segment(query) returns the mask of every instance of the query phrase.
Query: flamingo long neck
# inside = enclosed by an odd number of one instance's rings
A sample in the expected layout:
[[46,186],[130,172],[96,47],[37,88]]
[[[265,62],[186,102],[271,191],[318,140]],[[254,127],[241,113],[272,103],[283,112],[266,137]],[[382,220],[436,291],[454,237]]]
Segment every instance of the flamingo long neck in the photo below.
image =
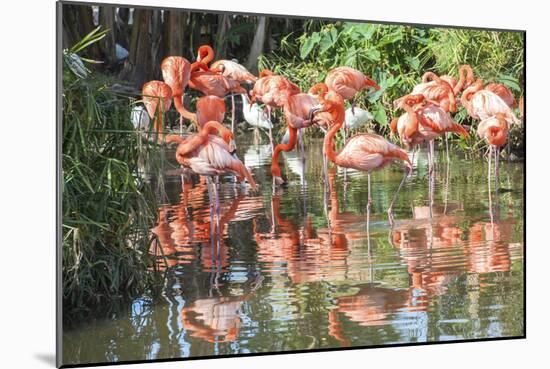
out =
[[439,81],[440,79],[436,74],[430,71],[429,71],[425,73],[424,74],[422,77],[422,81],[423,83],[427,83],[431,81]]
[[288,143],[284,144],[280,144],[275,147],[272,158],[272,165],[271,170],[273,176],[281,177],[281,171],[278,162],[278,158],[281,151],[287,152],[291,150],[295,147],[297,139],[297,129],[290,126],[288,126],[289,132],[289,138]]
[[204,63],[207,65],[209,65],[212,61],[214,58],[214,50],[208,45],[204,45],[199,48],[199,54],[201,54],[203,50],[206,50],[207,55],[203,58],[200,57],[196,60]]
[[174,96],[174,104],[176,109],[182,117],[192,122],[196,127],[200,129],[197,119],[197,114],[191,112],[186,109],[182,101],[183,100],[183,96]]
[[418,118],[417,114],[411,106],[406,102],[405,101],[402,105],[403,110],[405,110],[408,115],[409,119],[410,119],[408,123],[404,133],[406,137],[411,137],[418,129]]
[[473,81],[473,72],[472,68],[468,65],[462,65],[459,69],[459,79],[453,90],[455,94],[455,95],[461,92],[464,87],[466,83],[470,84],[475,81]]
[[336,164],[338,160],[338,153],[335,149],[334,138],[337,133],[341,128],[343,124],[343,121],[336,122],[330,129],[327,134],[324,141],[324,150],[326,155],[329,160]]
[[220,123],[216,121],[209,121],[203,126],[199,134],[200,134],[202,143],[200,144],[205,144],[207,141],[210,134],[214,135],[219,134],[226,143],[230,142],[232,138],[232,132]]
[[209,71],[208,65],[206,64],[202,61],[197,61],[193,63],[192,62],[190,69],[190,75],[202,69],[204,71]]
[[461,102],[464,107],[469,111],[471,110],[471,101],[473,97],[474,94],[482,89],[483,85],[483,81],[481,80],[477,80],[475,84],[469,87],[465,90],[464,91],[461,97]]
[[504,145],[507,139],[509,129],[508,128],[508,124],[505,116],[501,114],[496,114],[496,118],[499,122],[499,126],[493,126],[488,128],[488,131],[491,137],[491,144],[495,145],[495,146],[499,147]]

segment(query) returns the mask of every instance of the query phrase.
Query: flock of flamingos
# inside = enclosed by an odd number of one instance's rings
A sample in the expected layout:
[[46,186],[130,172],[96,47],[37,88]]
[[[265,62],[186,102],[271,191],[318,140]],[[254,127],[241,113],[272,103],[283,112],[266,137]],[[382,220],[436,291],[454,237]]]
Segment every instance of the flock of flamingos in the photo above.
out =
[[[265,69],[256,77],[240,64],[230,60],[214,60],[214,51],[209,45],[199,47],[196,61],[192,63],[180,56],[169,56],[162,61],[161,68],[164,81],[150,81],[144,84],[142,91],[145,108],[154,125],[158,139],[177,144],[176,159],[179,164],[206,178],[209,184],[209,194],[217,198],[213,177],[232,173],[242,183],[245,179],[255,191],[257,186],[251,173],[237,156],[233,137],[235,118],[235,94],[242,96],[244,118],[249,124],[269,131],[270,143],[274,145],[271,133],[271,109],[282,109],[288,129],[285,140],[273,147],[271,169],[274,187],[284,183],[279,163],[279,153],[293,150],[299,141],[303,144],[302,133],[304,129],[315,125],[325,132],[322,155],[325,159],[325,180],[327,173],[327,159],[339,167],[368,172],[368,211],[371,203],[370,174],[394,161],[402,161],[405,166],[405,174],[388,209],[389,214],[398,193],[413,167],[407,151],[377,134],[363,133],[347,138],[344,133],[344,146],[338,151],[334,142],[336,134],[343,128],[346,133],[352,119],[361,113],[361,109],[355,107],[355,96],[363,89],[381,90],[378,84],[359,70],[343,66],[329,71],[324,82],[315,84],[306,92],[301,92],[297,84],[282,76]],[[476,133],[489,145],[489,178],[491,174],[491,157],[495,157],[494,173],[498,179],[499,150],[506,142],[511,124],[521,124],[513,111],[517,103],[512,93],[505,85],[497,83],[486,84],[480,79],[475,79],[470,65],[461,65],[458,78],[449,75],[439,76],[427,71],[412,91],[394,102],[395,107],[403,110],[403,114],[391,121],[391,132],[398,135],[402,144],[408,149],[414,149],[426,142],[428,146],[428,162],[430,177],[434,166],[434,140],[452,133],[468,137],[468,130],[452,120],[451,113],[456,113],[459,102],[471,117],[479,121]],[[180,134],[164,134],[163,113],[171,108],[172,100],[180,116]],[[203,93],[196,103],[196,112],[188,111],[182,102],[186,87]],[[224,98],[230,94],[232,103],[231,128],[223,126],[226,110]],[[181,133],[182,119],[191,121],[198,133],[184,137]],[[345,101],[351,101],[351,107],[346,112]],[[264,110],[256,102],[265,104]],[[251,86],[250,92],[243,86]]]

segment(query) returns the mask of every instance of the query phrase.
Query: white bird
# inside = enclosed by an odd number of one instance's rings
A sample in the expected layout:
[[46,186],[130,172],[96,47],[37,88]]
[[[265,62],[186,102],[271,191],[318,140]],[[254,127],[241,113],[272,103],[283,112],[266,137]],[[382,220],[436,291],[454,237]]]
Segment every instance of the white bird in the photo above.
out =
[[367,123],[373,119],[373,115],[366,110],[362,109],[358,107],[354,107],[354,114],[351,108],[346,109],[345,114],[345,120],[344,127],[349,130],[350,129],[355,129],[359,128]]
[[150,125],[150,118],[144,106],[140,105],[137,105],[132,108],[130,116],[131,121],[135,129],[139,130],[142,129],[148,130]]
[[255,141],[259,138],[258,128],[268,130],[268,134],[270,141],[271,146],[273,147],[272,131],[273,125],[267,114],[264,111],[259,105],[255,103],[251,105],[249,99],[245,94],[241,94],[243,102],[243,115],[245,120],[250,126],[254,127]]
[[345,114],[345,121],[343,126],[344,134],[344,144],[346,143],[347,137],[349,130],[359,128],[367,123],[373,119],[373,115],[366,110],[358,107],[350,108],[346,109]]

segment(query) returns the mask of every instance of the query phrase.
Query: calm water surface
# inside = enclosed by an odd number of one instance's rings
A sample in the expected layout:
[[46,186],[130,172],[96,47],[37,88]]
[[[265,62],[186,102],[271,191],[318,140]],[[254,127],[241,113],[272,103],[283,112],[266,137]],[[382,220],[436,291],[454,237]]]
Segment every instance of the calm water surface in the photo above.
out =
[[270,171],[271,149],[268,145],[254,145],[238,141],[239,155],[252,170],[261,188],[257,195],[224,177],[219,188],[220,204],[219,224],[213,222],[206,183],[196,178],[183,186],[177,171],[168,170],[161,180],[165,205],[158,210],[158,223],[152,231],[157,237],[150,251],[158,256],[156,268],[166,275],[160,296],[143,295],[107,318],[89,320],[64,332],[64,364],[233,354],[512,336],[523,335],[523,207],[523,163],[501,163],[500,193],[488,192],[487,162],[452,156],[448,167],[443,152],[439,152],[433,189],[429,190],[425,152],[416,155],[414,174],[405,184],[394,207],[395,226],[390,227],[386,209],[404,173],[399,165],[390,166],[372,176],[372,210],[367,224],[367,176],[363,173],[330,169],[326,187],[323,180],[321,141],[307,144],[305,167],[294,152],[285,155],[283,170],[289,179],[288,187],[272,191]]

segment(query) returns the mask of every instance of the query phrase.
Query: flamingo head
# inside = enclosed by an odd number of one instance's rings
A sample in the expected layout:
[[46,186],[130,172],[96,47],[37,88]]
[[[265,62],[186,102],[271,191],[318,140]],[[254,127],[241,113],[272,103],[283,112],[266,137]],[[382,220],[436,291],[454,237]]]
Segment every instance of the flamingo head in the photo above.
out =
[[207,45],[203,45],[199,47],[197,54],[197,59],[195,59],[199,62],[203,62],[207,64],[213,59],[214,55],[214,51],[211,46]]
[[368,77],[365,77],[365,83],[364,81],[365,86],[370,87],[374,89],[374,91],[379,91],[381,88],[376,82]]

